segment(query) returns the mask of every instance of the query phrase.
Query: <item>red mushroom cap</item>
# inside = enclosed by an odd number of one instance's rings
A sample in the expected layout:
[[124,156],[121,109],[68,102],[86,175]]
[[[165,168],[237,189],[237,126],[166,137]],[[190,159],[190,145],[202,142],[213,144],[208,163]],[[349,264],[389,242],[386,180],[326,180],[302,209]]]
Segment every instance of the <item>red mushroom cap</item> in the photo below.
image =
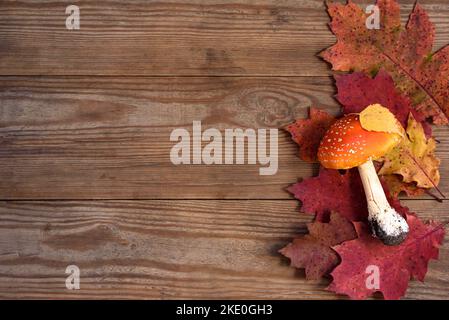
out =
[[325,167],[331,169],[349,169],[360,165],[371,159],[375,160],[381,157],[402,140],[400,134],[365,130],[361,125],[358,114],[349,114],[338,120],[330,127],[321,142],[318,151],[318,161]]

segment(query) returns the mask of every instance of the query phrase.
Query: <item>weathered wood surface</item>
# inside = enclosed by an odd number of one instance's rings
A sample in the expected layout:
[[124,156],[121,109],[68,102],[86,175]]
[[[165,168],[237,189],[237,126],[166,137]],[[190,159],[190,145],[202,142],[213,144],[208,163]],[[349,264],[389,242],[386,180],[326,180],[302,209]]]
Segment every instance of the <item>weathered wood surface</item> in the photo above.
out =
[[[108,78],[106,82],[98,78],[24,78],[0,77],[0,199],[151,199],[166,198],[181,199],[200,198],[287,199],[291,197],[284,189],[299,178],[310,176],[317,171],[317,166],[304,163],[296,156],[298,149],[286,132],[280,131],[279,142],[279,169],[277,174],[270,176],[259,176],[259,165],[173,165],[170,160],[170,150],[177,143],[169,141],[171,130],[184,127],[191,131],[193,121],[202,121],[203,127],[228,128],[247,128],[280,127],[307,115],[309,106],[318,106],[333,113],[338,112],[338,106],[332,97],[334,93],[331,78],[324,77],[274,78],[244,78],[222,77],[204,78],[167,77],[145,78]],[[435,130],[440,143],[438,149],[442,162],[441,190],[449,195],[449,131],[445,128]]]
[[[237,0],[133,1],[110,0],[102,1],[75,1],[81,12],[81,29],[76,31],[68,31],[65,26],[65,8],[74,1],[58,1],[26,0],[22,1],[2,0],[0,4],[0,74],[7,75],[223,75],[262,75],[319,76],[329,73],[328,66],[315,55],[336,40],[327,28],[328,18],[323,0],[263,0],[259,1]],[[449,3],[445,0],[425,0],[420,2],[428,11],[437,29],[436,49],[446,43],[449,36]],[[402,15],[405,21],[416,0],[401,0]]]
[[[190,128],[193,120],[201,120],[204,127],[231,128],[277,128],[307,114],[307,108],[314,106],[336,113],[339,106],[333,98],[335,92],[329,66],[315,55],[336,40],[327,27],[328,17],[322,0],[145,1],[137,0],[76,1],[81,9],[81,31],[68,31],[65,27],[65,8],[73,1],[1,0],[0,5],[0,298],[252,298],[327,299],[342,298],[324,290],[328,281],[306,281],[301,273],[293,270],[276,251],[302,231],[310,217],[298,214],[298,205],[283,189],[297,179],[317,172],[316,166],[301,162],[296,156],[297,148],[285,132],[279,136],[279,170],[276,176],[259,176],[258,165],[224,166],[174,166],[169,161],[170,133],[174,128]],[[446,240],[439,261],[432,262],[425,283],[413,282],[405,298],[414,299],[449,299],[449,248]],[[449,3],[445,0],[422,0],[422,4],[436,25],[437,35],[435,49],[449,42]],[[439,203],[426,198],[403,201],[422,217],[448,221],[449,201]],[[449,132],[447,128],[436,129],[439,156],[442,160],[442,191],[449,195]],[[76,263],[81,269],[81,291],[65,290],[65,267]],[[400,0],[404,22],[415,0]]]
[[[215,201],[152,201],[112,201],[0,202],[0,298],[7,298],[183,298],[246,298],[329,299],[342,298],[324,290],[329,280],[305,281],[302,273],[288,267],[288,262],[276,252],[296,235],[303,232],[311,217],[297,213],[297,201],[268,200],[254,201],[219,200]],[[412,299],[448,299],[449,243],[447,239],[441,250],[440,260],[431,262],[425,284],[413,280],[406,297]],[[447,220],[449,216],[446,205],[427,201],[404,201],[424,218]],[[65,267],[75,263],[81,270],[81,290],[70,291],[65,289]]]

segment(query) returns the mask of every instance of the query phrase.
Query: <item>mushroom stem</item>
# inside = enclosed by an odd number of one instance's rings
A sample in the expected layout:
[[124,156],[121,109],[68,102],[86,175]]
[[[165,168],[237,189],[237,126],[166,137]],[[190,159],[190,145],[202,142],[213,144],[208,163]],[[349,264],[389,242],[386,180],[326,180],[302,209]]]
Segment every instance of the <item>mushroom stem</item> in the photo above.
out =
[[372,161],[368,160],[367,162],[359,166],[358,168],[365,192],[367,201],[369,214],[368,218],[373,232],[385,245],[397,245],[403,242],[407,236],[409,229],[408,225],[405,219],[394,210],[389,204],[375,169]]

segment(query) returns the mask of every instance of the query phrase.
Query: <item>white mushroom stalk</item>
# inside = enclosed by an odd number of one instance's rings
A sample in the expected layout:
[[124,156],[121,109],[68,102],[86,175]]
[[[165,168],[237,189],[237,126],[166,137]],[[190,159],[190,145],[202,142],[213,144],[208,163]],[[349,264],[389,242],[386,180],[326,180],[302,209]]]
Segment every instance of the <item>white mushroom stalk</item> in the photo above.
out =
[[391,207],[387,199],[379,179],[372,161],[368,159],[368,161],[358,167],[358,168],[365,192],[367,202],[369,215],[368,217],[373,233],[387,245],[398,245],[404,241],[409,231],[409,227],[405,219]]

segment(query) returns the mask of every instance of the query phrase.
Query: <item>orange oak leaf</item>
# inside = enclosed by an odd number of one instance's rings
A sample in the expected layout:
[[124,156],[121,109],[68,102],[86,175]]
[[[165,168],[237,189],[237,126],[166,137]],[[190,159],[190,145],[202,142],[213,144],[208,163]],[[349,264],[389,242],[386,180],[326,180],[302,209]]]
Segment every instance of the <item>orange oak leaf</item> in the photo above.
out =
[[393,78],[399,90],[411,99],[414,109],[426,118],[432,119],[435,124],[447,124],[449,115],[449,45],[432,54],[432,47],[435,35],[435,30],[426,13],[420,5],[416,4],[405,28],[401,27],[399,4],[394,0],[378,0],[377,5],[380,12],[380,29],[367,29],[366,22],[369,15],[364,10],[349,0],[347,4],[332,3],[328,4],[328,11],[332,20],[330,24],[331,29],[337,38],[337,43],[319,54],[332,65],[334,70],[341,71],[359,71],[374,75],[381,68],[386,70]]
[[410,230],[408,237],[401,245],[393,246],[386,246],[380,240],[373,237],[366,224],[362,223],[354,223],[358,234],[358,238],[333,247],[341,258],[341,262],[331,273],[333,280],[328,289],[337,293],[348,295],[351,299],[364,299],[376,292],[381,292],[385,299],[398,299],[405,294],[409,280],[413,278],[423,281],[426,274],[429,260],[438,258],[439,249],[444,237],[444,225],[438,225],[432,222],[425,224],[413,214],[406,214]]
[[338,255],[331,247],[341,243],[345,241],[355,239],[357,236],[354,226],[351,222],[337,213],[331,213],[329,223],[324,223],[317,221],[307,224],[309,234],[297,238],[278,252],[291,259],[291,266],[298,268],[305,268],[306,279],[318,279],[325,275],[329,274],[339,261]]
[[285,128],[291,135],[293,140],[299,145],[300,149],[299,155],[302,160],[309,162],[317,162],[317,154],[319,143],[327,130],[333,122],[335,118],[326,112],[315,108],[310,108],[309,113],[309,119],[298,119],[296,122],[289,125]]

